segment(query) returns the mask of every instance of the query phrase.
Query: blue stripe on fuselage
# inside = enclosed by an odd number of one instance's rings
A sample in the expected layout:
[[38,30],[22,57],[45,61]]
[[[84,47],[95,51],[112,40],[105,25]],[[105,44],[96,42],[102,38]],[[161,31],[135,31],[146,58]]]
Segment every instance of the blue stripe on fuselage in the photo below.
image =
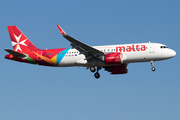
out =
[[67,48],[69,49],[66,49],[57,54],[57,67],[58,65],[61,61],[65,55],[65,53],[71,48]]

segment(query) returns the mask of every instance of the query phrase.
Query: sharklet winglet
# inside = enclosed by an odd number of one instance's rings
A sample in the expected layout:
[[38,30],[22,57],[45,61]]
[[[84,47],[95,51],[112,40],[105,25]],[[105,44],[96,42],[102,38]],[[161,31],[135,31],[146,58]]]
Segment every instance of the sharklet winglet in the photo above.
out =
[[65,32],[58,24],[57,26],[60,31],[60,32],[63,36],[67,34]]

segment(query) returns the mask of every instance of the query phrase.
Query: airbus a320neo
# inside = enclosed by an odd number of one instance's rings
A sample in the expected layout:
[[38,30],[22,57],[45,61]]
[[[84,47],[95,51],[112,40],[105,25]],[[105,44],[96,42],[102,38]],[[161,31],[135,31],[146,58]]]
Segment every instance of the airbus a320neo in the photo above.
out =
[[128,64],[138,62],[150,62],[152,67],[151,70],[155,72],[154,61],[158,61],[168,59],[173,57],[177,54],[175,51],[167,47],[166,45],[158,43],[145,43],[123,44],[114,45],[98,46],[91,46],[79,41],[68,35],[67,35],[59,25],[56,26],[59,28],[61,34],[70,42],[72,47],[70,48],[48,49],[40,49],[35,46],[16,26],[8,26],[8,29],[12,44],[14,50],[5,49],[9,54],[5,56],[6,59],[39,65],[58,67],[62,67],[79,66],[85,67],[92,72],[96,72],[94,73],[95,78],[100,78],[99,70],[103,68],[112,74],[124,74],[128,72]]

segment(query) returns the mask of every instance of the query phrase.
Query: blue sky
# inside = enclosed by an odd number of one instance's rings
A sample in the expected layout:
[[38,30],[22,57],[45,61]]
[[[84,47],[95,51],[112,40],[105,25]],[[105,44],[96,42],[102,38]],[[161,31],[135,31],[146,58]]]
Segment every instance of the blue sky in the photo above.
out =
[[[117,120],[121,119],[126,120],[161,120],[159,119],[168,120],[170,119],[175,120],[180,120],[180,84],[179,63],[180,17],[180,0],[158,0],[135,0],[126,1],[122,0],[113,0],[109,1],[105,0],[96,0],[87,1],[79,0],[59,1],[61,0],[47,1],[41,0],[37,1],[33,0],[29,1],[19,0],[13,1],[0,1],[0,11],[1,19],[0,26],[1,37],[0,52],[1,56],[0,69],[0,120],[48,120],[52,119],[71,120],[97,120],[101,119],[106,120]],[[129,69],[128,74],[122,75],[111,75],[107,72],[103,70],[100,71],[101,77],[98,81],[91,72],[85,68],[80,67],[58,68],[47,67],[21,63],[3,59],[7,53],[2,49],[8,48],[12,48],[7,27],[9,25],[16,25],[37,47],[42,49],[49,48],[59,48],[70,47],[70,43],[60,35],[59,31],[56,24],[58,24],[70,35],[77,39],[90,45],[103,45],[128,43],[155,42],[164,44],[176,51],[177,55],[171,59],[163,61],[155,62],[156,71],[152,73],[150,63],[139,63],[129,64]]]

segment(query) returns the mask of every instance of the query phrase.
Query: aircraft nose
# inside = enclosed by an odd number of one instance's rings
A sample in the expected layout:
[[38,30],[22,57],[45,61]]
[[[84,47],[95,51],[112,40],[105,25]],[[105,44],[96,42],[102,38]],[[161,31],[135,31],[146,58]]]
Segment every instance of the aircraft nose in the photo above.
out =
[[172,55],[173,57],[176,56],[176,52],[173,50],[172,51]]
[[170,57],[174,57],[176,54],[177,53],[173,50],[171,50],[170,53]]

